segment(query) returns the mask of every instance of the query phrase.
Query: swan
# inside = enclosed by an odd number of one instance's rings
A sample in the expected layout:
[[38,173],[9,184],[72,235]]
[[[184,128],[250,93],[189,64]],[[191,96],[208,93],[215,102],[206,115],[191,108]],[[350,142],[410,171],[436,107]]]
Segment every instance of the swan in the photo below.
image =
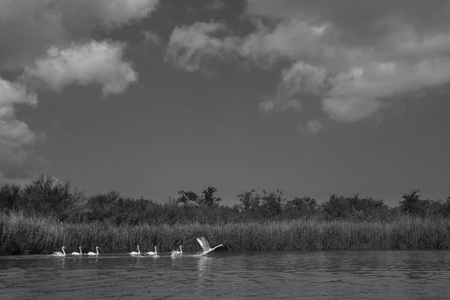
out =
[[172,251],[171,256],[178,256],[183,254],[182,247],[180,244],[179,249],[180,247],[180,251],[174,250]]
[[198,242],[203,249],[203,252],[198,255],[205,255],[219,247],[223,247],[225,245],[221,244],[220,244],[216,246],[213,248],[210,247],[209,243],[205,238],[203,235],[202,237],[198,238],[197,239]]
[[95,256],[99,255],[99,253],[98,248],[100,247],[96,246],[96,252],[88,252],[87,255]]
[[158,255],[157,248],[158,247],[154,246],[154,252],[152,251],[145,253],[152,256],[157,256]]
[[76,252],[76,251],[71,253],[71,255],[82,255],[82,251],[80,246],[79,248],[80,252]]
[[134,251],[133,251],[128,254],[135,255],[140,255],[141,253],[139,247],[139,245],[137,245],[137,248],[138,252]]
[[62,248],[62,252],[55,252],[52,254],[50,255],[55,256],[66,256],[65,249],[64,245]]

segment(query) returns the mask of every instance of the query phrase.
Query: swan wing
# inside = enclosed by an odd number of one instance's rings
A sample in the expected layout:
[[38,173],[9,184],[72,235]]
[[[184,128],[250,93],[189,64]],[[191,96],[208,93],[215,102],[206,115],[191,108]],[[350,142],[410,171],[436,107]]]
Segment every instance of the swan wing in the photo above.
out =
[[216,246],[212,249],[214,250],[219,247],[223,247],[225,245],[222,244],[220,244]]
[[203,243],[202,239],[198,238],[197,239],[198,243],[199,243],[202,248],[202,249],[206,250],[205,247],[204,243]]
[[200,239],[201,239],[203,245],[202,248],[206,251],[212,248],[210,247],[209,243],[203,235]]
[[209,242],[207,241],[205,237],[202,237],[203,242],[207,250],[211,249]]

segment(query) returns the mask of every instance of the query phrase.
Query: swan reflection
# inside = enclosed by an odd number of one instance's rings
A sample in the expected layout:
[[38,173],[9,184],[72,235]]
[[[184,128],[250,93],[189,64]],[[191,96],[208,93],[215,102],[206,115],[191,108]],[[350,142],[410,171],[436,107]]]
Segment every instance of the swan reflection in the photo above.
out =
[[205,256],[201,256],[198,258],[198,262],[197,267],[199,272],[199,276],[201,276],[205,275],[205,274],[210,265],[212,261],[212,258],[210,257]]
[[213,258],[205,256],[197,256],[198,261],[197,264],[198,275],[196,285],[196,294],[197,298],[205,298],[206,294],[207,294],[208,278],[210,274],[209,272]]

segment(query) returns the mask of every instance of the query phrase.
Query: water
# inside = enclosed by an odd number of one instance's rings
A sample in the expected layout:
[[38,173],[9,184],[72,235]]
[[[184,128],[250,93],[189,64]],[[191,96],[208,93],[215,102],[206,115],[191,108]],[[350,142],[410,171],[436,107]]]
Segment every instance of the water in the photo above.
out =
[[173,258],[168,254],[163,254],[159,257],[132,257],[128,255],[101,255],[97,257],[54,257],[46,255],[20,256],[8,256],[0,257],[0,299],[176,299],[354,299],[450,299],[450,251],[359,251],[287,252],[261,252],[247,253],[213,252],[207,257],[186,256]]

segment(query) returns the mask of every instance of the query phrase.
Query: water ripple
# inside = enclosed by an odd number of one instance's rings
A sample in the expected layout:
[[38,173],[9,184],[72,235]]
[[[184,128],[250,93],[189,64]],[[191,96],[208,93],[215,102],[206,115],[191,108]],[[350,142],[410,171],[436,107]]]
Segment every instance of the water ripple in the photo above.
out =
[[126,298],[145,299],[184,299],[188,298],[207,299],[274,299],[371,299],[394,298],[421,299],[450,299],[450,289],[448,285],[450,278],[450,253],[444,251],[330,251],[328,252],[269,252],[247,253],[215,253],[209,257],[182,256],[173,259],[168,255],[157,257],[131,257],[127,255],[102,255],[98,257],[67,257],[57,258],[43,255],[31,256],[16,256],[0,257],[0,287],[3,299],[122,299]]

